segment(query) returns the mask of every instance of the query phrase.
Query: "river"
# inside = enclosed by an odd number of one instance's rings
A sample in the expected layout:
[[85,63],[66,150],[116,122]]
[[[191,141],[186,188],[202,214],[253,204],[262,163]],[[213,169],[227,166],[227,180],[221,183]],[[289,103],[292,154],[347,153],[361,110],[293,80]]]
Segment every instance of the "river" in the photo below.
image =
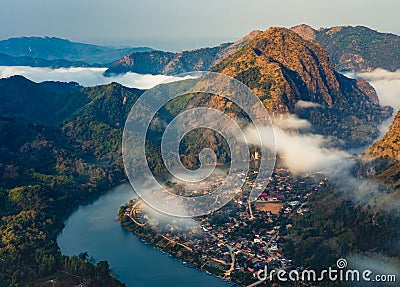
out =
[[91,204],[79,207],[68,219],[62,232],[57,240],[63,254],[68,255],[77,255],[82,252],[87,252],[97,260],[107,260],[116,274],[118,274],[118,279],[131,287],[158,287],[162,286],[169,287],[204,287],[231,286],[232,283],[223,281],[198,270],[186,267],[179,261],[173,259],[150,245],[145,244],[138,238],[121,227],[120,223],[115,221],[120,206],[124,204],[135,196],[130,184],[122,184],[107,193]]

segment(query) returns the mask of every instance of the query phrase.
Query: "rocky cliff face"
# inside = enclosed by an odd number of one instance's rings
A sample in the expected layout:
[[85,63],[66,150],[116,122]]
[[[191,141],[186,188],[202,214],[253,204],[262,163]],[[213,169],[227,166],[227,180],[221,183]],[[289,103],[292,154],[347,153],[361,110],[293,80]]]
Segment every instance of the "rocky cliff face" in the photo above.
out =
[[375,143],[366,151],[366,155],[375,158],[387,158],[394,161],[400,161],[400,110],[396,116],[391,126],[385,136],[381,139]]
[[[336,72],[333,65],[330,61],[328,55],[320,45],[305,40],[296,33],[288,29],[274,27],[260,34],[242,48],[215,66],[212,71],[223,73],[238,79],[250,87],[258,95],[270,112],[274,115],[290,112],[308,120],[313,124],[314,131],[329,136],[333,136],[345,141],[347,146],[352,146],[371,142],[378,134],[377,125],[390,114],[390,109],[384,109],[378,105],[378,100],[375,90],[366,82],[349,79]],[[316,108],[302,108],[297,105],[298,101],[312,102]]]

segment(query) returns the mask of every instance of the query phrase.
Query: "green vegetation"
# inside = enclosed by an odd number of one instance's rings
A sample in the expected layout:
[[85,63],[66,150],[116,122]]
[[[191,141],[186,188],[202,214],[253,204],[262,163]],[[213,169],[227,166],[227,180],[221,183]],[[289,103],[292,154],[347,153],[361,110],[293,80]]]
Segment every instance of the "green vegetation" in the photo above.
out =
[[[84,253],[75,257],[62,256],[56,243],[57,234],[62,230],[64,221],[79,204],[90,201],[125,179],[121,155],[122,128],[130,108],[143,91],[126,88],[116,83],[84,89],[73,83],[34,83],[20,76],[0,80],[0,180],[0,286],[41,286],[56,276],[66,287],[84,282],[89,286],[122,286],[115,279],[106,262],[95,262]],[[257,36],[246,45],[212,69],[235,77],[251,87],[271,112],[278,114],[290,112],[310,121],[315,132],[336,138],[348,147],[370,143],[377,135],[377,127],[391,112],[379,106],[371,95],[364,92],[357,81],[348,79],[336,73],[327,55],[319,46],[302,40],[298,35],[286,29],[273,28]],[[340,193],[333,193],[328,187],[327,192],[315,195],[310,214],[293,219],[294,227],[290,232],[292,242],[285,247],[298,261],[314,267],[323,261],[330,263],[340,254],[354,252],[367,253],[375,246],[380,246],[375,252],[383,256],[398,257],[398,250],[392,246],[399,233],[394,227],[400,223],[397,214],[384,214],[355,205]],[[245,120],[246,116],[240,108],[217,95],[196,94],[183,96],[169,103],[159,112],[148,133],[147,154],[149,164],[153,171],[164,171],[159,148],[161,129],[181,110],[188,107],[203,106],[213,107]],[[144,68],[152,66],[157,74],[161,68],[168,73],[181,69],[202,68],[213,65],[225,46],[168,55],[157,52],[148,52],[155,56],[151,61],[142,63]],[[180,146],[183,164],[192,169],[199,165],[198,154],[204,146],[215,150],[221,164],[228,162],[230,157],[226,143],[221,136],[208,129],[201,129],[186,135]],[[377,155],[380,170],[391,170],[382,179],[392,178],[398,183],[398,167],[388,154]],[[297,109],[297,100],[312,101],[322,106],[314,109]],[[392,150],[379,142],[373,149],[387,151]],[[155,241],[166,244],[165,240],[152,234]],[[251,230],[243,228],[243,237],[249,236]],[[201,60],[212,52],[214,56],[205,62]],[[394,148],[398,141],[397,137],[389,140]],[[181,62],[175,64],[174,57],[184,57]],[[221,224],[225,218],[215,218]],[[263,222],[253,221],[258,225]],[[316,245],[320,252],[315,252]]]
[[[49,83],[36,84],[19,76],[1,80],[2,97],[13,97],[12,105],[5,98],[0,107],[8,117],[0,117],[0,178],[0,259],[0,286],[41,286],[53,278],[58,278],[57,286],[72,286],[83,282],[89,286],[122,286],[113,276],[105,262],[98,262],[96,266],[93,260],[62,256],[56,243],[57,234],[62,230],[64,221],[73,210],[80,204],[91,201],[107,190],[125,180],[121,157],[121,142],[122,130],[117,127],[116,121],[123,121],[128,109],[124,104],[132,104],[140,91],[126,88],[116,84],[80,90],[75,84]],[[63,117],[56,107],[64,108],[66,112]],[[107,113],[113,113],[115,117],[107,118]],[[19,116],[19,120],[9,116]],[[39,96],[41,101],[35,101]]]
[[53,82],[35,83],[21,76],[15,76],[5,79],[0,79],[0,110],[3,116],[16,117],[31,121],[42,123],[48,125],[56,125],[64,122],[79,116],[90,116],[106,124],[117,127],[119,126],[123,127],[127,115],[135,100],[141,95],[143,91],[136,89],[127,88],[115,83],[103,86],[84,88],[75,83],[65,83]]
[[291,28],[304,37],[320,44],[326,50],[337,70],[349,70],[358,72],[369,71],[379,68],[391,71],[397,71],[400,67],[400,57],[398,53],[400,46],[400,36],[388,33],[381,33],[366,27],[360,26],[342,26],[315,30],[311,27],[306,25],[300,25],[293,28]]
[[[33,282],[42,277],[50,276],[60,270],[73,274],[78,279],[85,282],[90,286],[122,286],[106,272],[105,263],[99,262],[96,267],[92,263],[80,261],[81,267],[76,267],[76,258],[68,258],[61,255],[56,242],[56,237],[63,227],[63,222],[76,206],[96,197],[121,181],[124,177],[123,171],[116,164],[105,164],[113,160],[107,156],[116,152],[116,146],[105,146],[103,153],[89,146],[85,151],[78,147],[80,143],[69,137],[59,128],[40,125],[2,117],[0,121],[0,130],[2,135],[0,143],[1,149],[0,174],[2,178],[0,185],[1,206],[0,211],[0,266],[1,286],[26,286],[29,282]],[[100,125],[92,124],[92,130],[105,128]],[[97,134],[93,134],[92,139],[96,140]],[[99,137],[105,135],[106,129]]]
[[391,192],[380,198],[378,203],[379,205],[390,206],[394,203],[400,201],[400,147],[399,143],[400,139],[400,112],[398,112],[391,126],[385,136],[376,142],[366,150],[361,160],[356,165],[355,170],[360,177],[374,178],[391,189]]
[[[356,254],[374,258],[379,262],[390,262],[398,265],[400,261],[400,250],[398,244],[400,233],[398,227],[400,223],[400,214],[395,211],[390,212],[361,205],[355,204],[353,199],[348,196],[353,191],[342,191],[339,187],[329,184],[324,189],[310,198],[310,212],[304,215],[293,217],[293,227],[288,230],[289,241],[284,247],[285,253],[291,254],[297,263],[304,264],[304,267],[319,271],[330,266],[336,266],[336,262],[340,257],[349,259]],[[340,283],[325,282],[323,286],[348,286]]]

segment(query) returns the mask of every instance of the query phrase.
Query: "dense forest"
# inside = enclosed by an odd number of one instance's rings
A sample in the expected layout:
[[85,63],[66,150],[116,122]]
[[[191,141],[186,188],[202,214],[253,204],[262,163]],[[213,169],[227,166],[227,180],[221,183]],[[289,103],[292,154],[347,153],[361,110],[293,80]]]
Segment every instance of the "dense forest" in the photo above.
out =
[[[103,161],[115,146],[102,147],[105,151],[83,150],[78,147],[79,143],[68,137],[62,129],[14,119],[1,117],[0,122],[1,139],[0,174],[2,179],[0,183],[0,266],[1,286],[25,286],[33,283],[40,278],[51,276],[55,278],[61,278],[58,286],[63,286],[63,279],[70,283],[71,277],[76,284],[83,282],[89,286],[121,286],[112,276],[105,262],[99,262],[95,265],[85,257],[78,258],[62,256],[56,242],[56,237],[63,227],[63,222],[78,205],[93,199],[124,179],[123,171],[116,164],[111,167],[97,163],[102,157]],[[92,124],[91,130],[94,134],[102,130],[102,137],[108,132],[99,125]],[[62,271],[62,276],[56,274]],[[113,154],[119,150],[112,150]],[[106,136],[112,136],[111,132]]]
[[[398,210],[384,210],[356,202],[351,195],[353,191],[344,189],[334,184],[329,184],[318,193],[311,197],[310,204],[310,212],[302,216],[294,216],[290,222],[293,227],[287,230],[289,240],[284,247],[285,252],[292,255],[295,262],[302,264],[306,268],[319,271],[330,266],[336,268],[336,263],[339,258],[346,258],[352,268],[362,268],[353,261],[355,256],[369,258],[369,262],[374,261],[378,265],[366,265],[376,273],[376,266],[383,264],[394,266],[396,270],[400,264],[400,249],[398,243],[400,239],[400,232],[398,228],[400,224],[400,215]],[[349,286],[347,282],[330,282],[326,281],[323,286]]]
[[[6,111],[0,119],[0,178],[0,268],[1,286],[45,286],[56,280],[58,286],[69,286],[83,283],[87,286],[123,286],[116,279],[106,262],[97,262],[84,253],[74,257],[62,256],[56,242],[57,236],[62,229],[64,221],[78,205],[93,200],[125,179],[122,163],[121,152],[122,129],[117,127],[117,121],[123,121],[126,113],[121,103],[135,100],[137,90],[126,89],[119,85],[113,84],[95,90],[83,89],[75,84],[55,83],[46,82],[39,85],[21,77],[13,78],[1,80],[0,87],[6,93],[1,93],[1,97],[12,97],[13,101],[4,100],[1,109]],[[109,117],[101,112],[95,105],[104,107],[104,113],[113,113],[114,117]],[[23,102],[27,110],[22,113],[15,113]],[[36,97],[41,97],[44,101],[36,101]],[[59,113],[64,109],[67,113]],[[124,102],[123,97],[129,97]],[[88,108],[82,107],[89,104]]]

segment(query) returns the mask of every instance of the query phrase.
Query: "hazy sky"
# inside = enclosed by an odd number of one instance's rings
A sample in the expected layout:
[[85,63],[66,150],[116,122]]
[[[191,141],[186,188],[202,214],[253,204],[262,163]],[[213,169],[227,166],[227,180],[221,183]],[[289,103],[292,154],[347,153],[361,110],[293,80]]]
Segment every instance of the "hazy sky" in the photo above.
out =
[[398,15],[400,8],[400,0],[292,0],[144,0],[0,0],[1,5],[0,16],[0,39],[18,36],[46,35],[67,38],[72,40],[94,43],[120,45],[144,45],[167,49],[191,48],[219,43],[226,40],[237,39],[255,29],[264,30],[271,26],[293,26],[300,23],[307,23],[316,28],[347,24],[354,25],[365,25],[380,31],[400,34],[400,26]]

